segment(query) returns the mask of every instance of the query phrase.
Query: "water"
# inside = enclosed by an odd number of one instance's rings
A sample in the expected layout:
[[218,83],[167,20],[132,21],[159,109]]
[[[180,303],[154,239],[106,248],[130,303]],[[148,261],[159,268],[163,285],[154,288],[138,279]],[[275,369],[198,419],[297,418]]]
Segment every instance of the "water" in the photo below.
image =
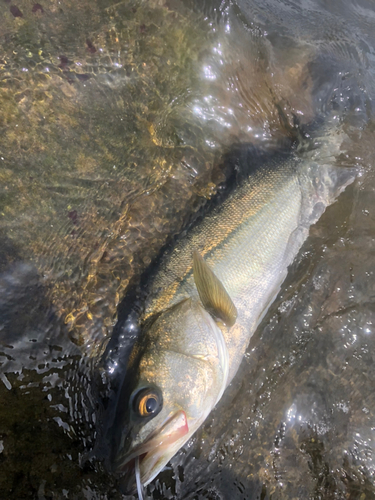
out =
[[[375,36],[373,30],[374,11],[372,1],[235,2],[95,2],[51,1],[48,5],[11,0],[0,5],[0,110],[0,319],[1,404],[0,415],[0,498],[121,498],[114,479],[91,455],[111,394],[125,362],[114,355],[103,364],[100,357],[115,326],[117,307],[158,253],[232,174],[222,157],[237,143],[252,143],[269,151],[287,147],[297,134],[294,124],[316,132],[328,118],[347,134],[337,163],[344,168],[358,166],[360,176],[314,226],[278,297],[253,338],[238,376],[204,426],[172,461],[172,466],[147,488],[147,495],[156,498],[335,498],[374,498],[375,402],[373,392],[375,232],[373,118]],[[124,351],[136,333],[126,323],[115,328]],[[119,315],[126,317],[126,299]]]

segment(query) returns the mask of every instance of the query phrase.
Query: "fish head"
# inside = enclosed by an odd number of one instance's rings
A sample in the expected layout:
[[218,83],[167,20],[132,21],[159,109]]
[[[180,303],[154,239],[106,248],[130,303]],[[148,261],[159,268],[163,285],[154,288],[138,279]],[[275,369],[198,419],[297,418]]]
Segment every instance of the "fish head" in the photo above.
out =
[[143,485],[147,485],[158,473],[200,426],[220,398],[227,385],[229,358],[222,332],[216,322],[197,300],[187,299],[160,314],[148,327],[136,344],[130,357],[129,367],[119,394],[113,428],[112,447],[112,459],[113,469],[124,477],[122,483],[128,491],[134,484],[134,474],[135,460],[139,460],[140,479]]

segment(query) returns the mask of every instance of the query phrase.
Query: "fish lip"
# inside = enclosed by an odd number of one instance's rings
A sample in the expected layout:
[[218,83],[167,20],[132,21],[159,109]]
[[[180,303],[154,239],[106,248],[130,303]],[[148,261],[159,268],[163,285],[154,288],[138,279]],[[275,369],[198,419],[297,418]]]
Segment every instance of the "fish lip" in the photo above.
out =
[[[164,463],[160,467],[160,463],[165,457],[165,451],[172,445],[188,434],[189,428],[185,411],[179,410],[168,417],[161,426],[150,434],[144,442],[136,447],[128,454],[118,459],[115,463],[115,468],[120,474],[122,473],[126,476],[134,474],[134,469],[135,459],[139,456],[139,465],[141,473],[141,483],[146,486],[159,472]],[[148,459],[150,465],[147,471],[142,471],[142,467]]]

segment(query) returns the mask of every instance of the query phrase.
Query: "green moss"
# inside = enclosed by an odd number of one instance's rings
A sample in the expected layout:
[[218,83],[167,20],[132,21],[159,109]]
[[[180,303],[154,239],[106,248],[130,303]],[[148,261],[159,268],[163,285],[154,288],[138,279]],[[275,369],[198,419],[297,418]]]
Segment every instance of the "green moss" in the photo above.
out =
[[[44,7],[45,13],[32,13],[29,3],[18,4],[23,18],[12,18],[6,5],[1,5],[0,14],[6,19],[5,34],[0,41],[3,50],[2,71],[0,78],[0,150],[1,156],[0,175],[4,188],[0,195],[0,225],[22,258],[36,263],[41,273],[53,284],[50,298],[63,321],[67,320],[78,343],[87,342],[107,334],[114,320],[117,305],[131,279],[141,271],[165,242],[168,235],[181,227],[181,217],[171,221],[169,209],[172,202],[180,206],[181,194],[190,201],[178,209],[188,214],[201,193],[199,186],[202,178],[206,184],[213,161],[213,155],[192,115],[188,105],[194,93],[198,92],[199,60],[209,44],[211,36],[202,20],[160,6],[155,2],[124,2],[109,6],[103,3],[65,2],[62,8],[56,1]],[[123,234],[128,230],[141,248],[139,261],[133,259],[134,247],[124,248]],[[158,211],[163,220],[162,230],[155,231],[152,226],[150,207]],[[162,187],[171,182],[178,171],[175,194],[168,198]],[[144,212],[131,213],[131,206],[143,199]],[[193,154],[195,173],[193,177],[184,171]],[[148,238],[155,242],[151,247],[145,243]]]

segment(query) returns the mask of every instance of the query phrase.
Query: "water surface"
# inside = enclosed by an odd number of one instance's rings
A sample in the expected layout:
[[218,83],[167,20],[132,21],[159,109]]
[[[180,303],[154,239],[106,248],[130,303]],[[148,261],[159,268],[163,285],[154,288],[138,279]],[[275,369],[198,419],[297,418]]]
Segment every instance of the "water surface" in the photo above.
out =
[[[112,390],[124,367],[117,353],[103,363],[101,356],[114,329],[125,349],[137,332],[117,321],[117,306],[122,302],[120,318],[126,318],[128,294],[146,268],[228,179],[233,182],[233,163],[226,161],[238,144],[250,144],[269,152],[288,148],[302,130],[324,140],[326,122],[339,127],[344,137],[341,154],[333,160],[342,168],[356,167],[361,174],[313,228],[278,297],[254,335],[239,374],[206,423],[146,492],[152,498],[263,498],[374,498],[374,471],[374,303],[375,289],[374,134],[373,109],[375,60],[374,9],[371,1],[307,1],[169,2],[51,1],[45,4],[13,0],[0,5],[0,291],[0,360],[1,364],[0,457],[0,498],[121,498],[116,481],[98,459],[90,458]],[[237,176],[246,166],[235,162]]]

